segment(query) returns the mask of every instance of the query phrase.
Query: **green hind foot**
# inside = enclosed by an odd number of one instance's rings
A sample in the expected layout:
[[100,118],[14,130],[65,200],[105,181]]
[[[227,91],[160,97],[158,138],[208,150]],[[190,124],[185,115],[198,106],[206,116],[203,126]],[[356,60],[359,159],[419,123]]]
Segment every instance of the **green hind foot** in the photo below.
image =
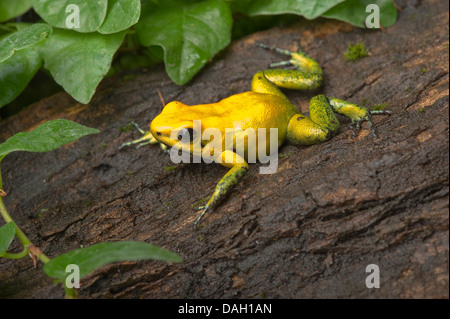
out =
[[366,110],[368,111],[366,115],[356,120],[353,120],[351,124],[349,126],[353,131],[352,135],[352,139],[356,138],[361,128],[362,122],[367,121],[369,125],[369,128],[371,132],[374,139],[377,139],[378,137],[375,124],[373,121],[372,115],[388,115],[392,114],[392,111],[388,110],[376,111]]
[[375,140],[378,138],[375,125],[372,118],[372,115],[389,115],[393,112],[389,110],[370,110],[364,107],[342,100],[330,97],[328,97],[329,104],[335,112],[345,115],[351,119],[351,123],[349,126],[353,131],[352,138],[355,139],[361,129],[362,123],[365,121],[367,121],[372,134]]
[[[265,44],[261,43],[257,43],[257,46],[286,55],[290,56],[289,60],[272,63],[271,62],[270,67],[277,67],[282,66],[284,67],[289,66],[293,66],[299,70],[308,74],[312,75],[316,75],[322,76],[322,70],[320,66],[317,61],[312,58],[301,49],[299,44],[297,44],[298,50],[294,51],[287,50],[273,46],[269,46]],[[321,80],[316,82],[321,84]],[[319,84],[315,86],[320,86]]]

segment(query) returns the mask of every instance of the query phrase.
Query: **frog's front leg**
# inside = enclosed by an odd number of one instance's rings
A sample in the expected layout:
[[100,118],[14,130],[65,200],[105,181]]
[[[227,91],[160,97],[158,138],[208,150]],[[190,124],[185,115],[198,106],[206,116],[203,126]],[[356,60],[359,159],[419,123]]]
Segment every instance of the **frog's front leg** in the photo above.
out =
[[242,178],[248,170],[248,165],[246,161],[239,155],[230,150],[226,150],[217,156],[214,161],[230,169],[221,179],[217,184],[212,195],[204,207],[202,207],[202,211],[199,217],[195,221],[194,225],[195,227],[206,212],[212,210],[232,189],[236,185],[237,185]]

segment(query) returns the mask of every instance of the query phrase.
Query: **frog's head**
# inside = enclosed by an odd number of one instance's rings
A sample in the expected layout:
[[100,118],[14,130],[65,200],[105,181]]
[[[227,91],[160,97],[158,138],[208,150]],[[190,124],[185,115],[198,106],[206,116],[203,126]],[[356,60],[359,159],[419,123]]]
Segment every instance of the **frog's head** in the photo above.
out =
[[162,112],[150,123],[150,130],[153,136],[160,142],[171,147],[182,140],[183,141],[188,141],[191,143],[198,138],[202,134],[200,134],[194,130],[193,116],[194,116],[190,110],[192,107],[177,101],[167,103]]

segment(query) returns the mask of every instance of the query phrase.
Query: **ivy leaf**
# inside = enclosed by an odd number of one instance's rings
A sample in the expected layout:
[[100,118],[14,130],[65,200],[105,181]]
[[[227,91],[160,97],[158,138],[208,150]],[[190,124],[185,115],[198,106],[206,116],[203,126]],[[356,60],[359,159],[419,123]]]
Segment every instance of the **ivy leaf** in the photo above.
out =
[[187,2],[171,0],[158,4],[148,2],[143,8],[140,20],[136,25],[137,36],[140,42],[145,46],[157,45],[163,47],[165,65],[167,73],[174,82],[181,85],[188,81],[218,52],[229,44],[231,36],[232,19],[230,7],[227,2],[220,0],[209,0],[201,2]]
[[5,252],[6,252],[15,236],[15,226],[14,222],[8,222],[0,228],[0,256]]
[[106,242],[93,245],[89,247],[77,249],[56,257],[52,259],[44,265],[43,270],[49,276],[64,281],[67,275],[66,268],[69,264],[74,264],[78,266],[80,271],[80,279],[93,271],[103,266],[114,262],[133,261],[149,259],[172,262],[182,262],[182,258],[177,254],[159,247],[143,242],[123,241],[121,242]]
[[55,27],[66,29],[71,28],[67,26],[66,20],[71,18],[72,14],[78,13],[72,9],[77,6],[79,10],[79,28],[74,28],[75,31],[84,33],[97,31],[103,23],[107,12],[108,0],[33,0],[33,8],[47,23]]
[[16,52],[12,57],[0,64],[0,108],[14,100],[25,88],[29,82],[31,80],[42,65],[42,60],[38,53],[34,50],[33,46]]
[[51,151],[69,143],[73,142],[86,135],[98,133],[99,131],[68,120],[60,119],[48,121],[30,132],[21,132],[11,137],[4,142],[0,144],[0,161],[8,154],[14,151],[43,152]]
[[13,33],[3,38],[0,42],[0,63],[6,60],[12,56],[15,51],[22,50],[35,44],[41,41],[45,38],[52,32],[52,28],[48,25],[43,23],[37,23]]
[[102,25],[97,31],[104,34],[109,34],[118,32],[126,29],[135,24],[139,19],[140,15],[141,5],[140,0],[109,0],[108,5],[106,17]]
[[393,24],[396,20],[397,16],[397,12],[394,5],[393,0],[318,0],[314,1],[308,0],[286,0],[282,1],[274,0],[267,0],[263,1],[257,0],[241,0],[232,6],[236,9],[250,16],[263,15],[285,14],[288,13],[301,15],[308,19],[313,19],[321,16],[335,19],[347,22],[359,27],[365,28],[365,20],[371,12],[366,12],[366,6],[370,4],[374,4],[378,6],[380,10],[380,23],[383,27],[387,27]]
[[21,15],[30,9],[32,0],[13,0],[15,1],[7,0],[0,0],[0,22],[3,22],[11,19]]
[[65,90],[69,94],[78,101],[85,104],[89,102],[95,92],[97,86],[109,70],[113,56],[123,41],[126,31],[121,32],[108,35],[104,35],[97,33],[82,34],[74,31],[67,30],[55,29],[53,34],[45,42],[40,51],[40,53],[44,61],[44,67],[50,71],[56,82],[62,86]]
[[388,27],[395,23],[398,14],[396,9],[392,0],[348,0],[339,4],[326,12],[323,16],[329,18],[333,18],[344,21],[359,27],[364,28],[366,27],[365,22],[367,18],[372,12],[366,12],[366,7],[371,4],[375,4],[379,7],[380,19],[380,26],[384,27]]

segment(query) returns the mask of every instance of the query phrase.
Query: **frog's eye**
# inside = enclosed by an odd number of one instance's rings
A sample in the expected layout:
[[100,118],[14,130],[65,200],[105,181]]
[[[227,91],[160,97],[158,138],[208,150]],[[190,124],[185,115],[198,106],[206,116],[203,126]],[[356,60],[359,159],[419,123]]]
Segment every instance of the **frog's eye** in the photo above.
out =
[[179,141],[192,142],[196,139],[197,135],[195,131],[191,128],[185,128],[181,130],[178,133],[177,137]]

